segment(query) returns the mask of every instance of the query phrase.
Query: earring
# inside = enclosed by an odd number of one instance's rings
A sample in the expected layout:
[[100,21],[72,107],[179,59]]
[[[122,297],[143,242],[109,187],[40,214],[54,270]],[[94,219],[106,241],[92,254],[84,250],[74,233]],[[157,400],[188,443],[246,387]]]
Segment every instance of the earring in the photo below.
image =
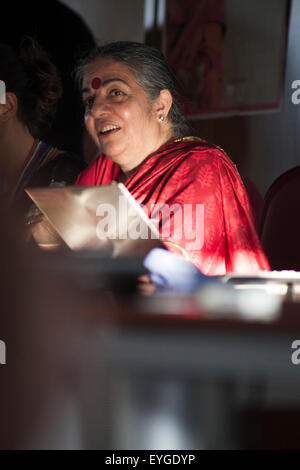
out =
[[162,117],[158,117],[160,118],[158,119],[161,124],[164,120],[164,116],[160,116]]

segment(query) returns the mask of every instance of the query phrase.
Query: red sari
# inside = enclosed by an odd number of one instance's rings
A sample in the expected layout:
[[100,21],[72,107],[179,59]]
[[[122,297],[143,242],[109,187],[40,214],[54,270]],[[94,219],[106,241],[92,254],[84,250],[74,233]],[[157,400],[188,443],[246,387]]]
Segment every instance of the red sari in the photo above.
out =
[[[252,274],[260,270],[270,270],[269,265],[261,246],[254,224],[247,194],[240,177],[233,163],[221,149],[197,138],[186,138],[165,145],[154,155],[148,158],[140,168],[126,181],[125,185],[135,199],[144,206],[151,218],[157,220],[165,244],[169,250],[182,255],[196,265],[205,275],[222,275],[229,273]],[[104,155],[100,155],[97,160],[92,163],[90,167],[79,174],[76,185],[105,185],[117,180],[121,169]],[[178,208],[182,208],[184,227],[178,237],[178,220],[175,215]],[[170,211],[170,217],[166,217],[157,208],[163,205],[175,207],[174,212]]]

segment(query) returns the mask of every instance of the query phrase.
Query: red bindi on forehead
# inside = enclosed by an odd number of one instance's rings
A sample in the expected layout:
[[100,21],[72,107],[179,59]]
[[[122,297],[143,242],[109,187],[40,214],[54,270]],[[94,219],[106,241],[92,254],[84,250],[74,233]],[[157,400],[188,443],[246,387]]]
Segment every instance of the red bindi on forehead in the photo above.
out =
[[91,83],[92,88],[95,89],[95,90],[100,88],[101,84],[101,79],[99,77],[95,77],[95,79],[94,77]]

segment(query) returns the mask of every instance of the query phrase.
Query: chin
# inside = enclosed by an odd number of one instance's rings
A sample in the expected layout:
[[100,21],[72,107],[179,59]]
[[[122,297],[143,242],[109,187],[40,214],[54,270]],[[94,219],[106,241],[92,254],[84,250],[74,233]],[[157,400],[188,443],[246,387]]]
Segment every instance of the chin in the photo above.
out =
[[122,166],[126,160],[119,155],[111,155],[105,154],[106,156],[112,160],[112,161],[120,166]]
[[116,163],[119,165],[125,164],[128,159],[120,149],[109,147],[111,146],[106,146],[106,148],[103,148],[103,153],[115,163]]

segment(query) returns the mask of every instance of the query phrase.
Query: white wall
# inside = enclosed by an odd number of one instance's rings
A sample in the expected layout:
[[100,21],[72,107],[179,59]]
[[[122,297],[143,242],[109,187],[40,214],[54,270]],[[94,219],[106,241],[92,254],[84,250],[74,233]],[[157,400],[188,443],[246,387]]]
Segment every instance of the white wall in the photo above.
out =
[[250,116],[246,118],[245,126],[247,130],[247,135],[245,149],[245,154],[242,159],[243,171],[251,178],[256,181],[261,190],[264,192],[274,179],[289,168],[300,164],[300,105],[296,105],[292,104],[291,97],[292,93],[291,84],[294,80],[300,79],[300,0],[293,0],[292,4],[287,54],[285,83],[282,109],[280,113]]
[[143,24],[144,0],[60,0],[65,4],[74,10],[82,16],[91,29],[96,39],[100,41],[102,40],[107,41],[130,40],[143,42],[144,37]]

